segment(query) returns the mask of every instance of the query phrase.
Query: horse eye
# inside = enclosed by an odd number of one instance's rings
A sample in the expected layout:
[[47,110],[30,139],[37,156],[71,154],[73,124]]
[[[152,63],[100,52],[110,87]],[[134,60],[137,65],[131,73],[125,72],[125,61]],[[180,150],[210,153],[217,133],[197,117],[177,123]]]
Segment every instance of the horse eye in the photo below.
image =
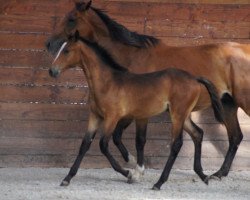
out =
[[68,27],[72,29],[76,26],[76,20],[71,18],[68,20]]
[[69,50],[65,49],[63,52],[64,54],[68,54],[69,52]]

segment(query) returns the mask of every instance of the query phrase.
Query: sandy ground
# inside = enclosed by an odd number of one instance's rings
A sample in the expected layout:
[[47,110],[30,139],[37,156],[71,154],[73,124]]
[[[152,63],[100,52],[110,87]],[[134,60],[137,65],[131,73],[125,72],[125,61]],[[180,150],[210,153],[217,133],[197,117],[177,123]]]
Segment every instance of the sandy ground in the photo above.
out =
[[230,172],[229,176],[221,181],[215,180],[211,180],[208,186],[199,180],[193,171],[187,171],[173,170],[167,183],[163,185],[160,191],[154,191],[150,189],[160,176],[161,170],[151,170],[147,169],[144,176],[140,182],[131,184],[126,183],[126,179],[111,169],[81,169],[68,187],[60,187],[59,185],[69,169],[51,169],[29,168],[21,169],[9,168],[7,169],[0,169],[0,200],[61,200],[85,200],[96,199],[100,200],[121,199],[137,200],[162,199],[226,199],[250,199],[250,171],[238,172]]

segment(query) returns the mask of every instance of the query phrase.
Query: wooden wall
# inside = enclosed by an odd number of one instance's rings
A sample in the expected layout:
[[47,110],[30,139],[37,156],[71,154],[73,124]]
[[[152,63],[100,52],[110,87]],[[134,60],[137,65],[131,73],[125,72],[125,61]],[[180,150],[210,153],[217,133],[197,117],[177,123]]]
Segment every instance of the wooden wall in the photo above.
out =
[[[57,79],[49,78],[48,69],[52,59],[46,52],[44,48],[44,43],[56,27],[61,19],[72,7],[73,3],[68,0],[0,0],[0,167],[66,167],[70,166],[77,152],[86,127],[86,122],[88,115],[88,106],[86,100],[88,89],[81,70],[70,70]],[[149,0],[143,1],[137,0],[112,0],[106,1],[94,0],[95,5],[108,11],[109,15],[132,30],[156,36],[162,39],[170,45],[195,45],[210,42],[235,41],[249,44],[250,32],[250,0],[241,0],[237,1],[229,0],[163,0]],[[200,114],[194,114],[194,119],[205,131],[202,159],[204,169],[217,169],[221,164],[228,145],[225,129],[214,121],[210,111],[206,111]],[[149,127],[146,148],[146,159],[147,167],[163,168],[169,152],[169,136],[170,124],[169,119],[164,116],[152,118]],[[245,137],[240,147],[232,169],[237,170],[250,170],[250,119],[243,113],[239,113],[241,125]],[[182,169],[192,169],[193,155],[193,143],[185,133],[184,145],[174,167]],[[110,166],[100,152],[97,137],[82,166],[98,168]],[[134,126],[130,126],[124,135],[124,141],[128,148],[135,154],[134,141]],[[117,150],[111,145],[112,152],[121,161],[120,155]]]

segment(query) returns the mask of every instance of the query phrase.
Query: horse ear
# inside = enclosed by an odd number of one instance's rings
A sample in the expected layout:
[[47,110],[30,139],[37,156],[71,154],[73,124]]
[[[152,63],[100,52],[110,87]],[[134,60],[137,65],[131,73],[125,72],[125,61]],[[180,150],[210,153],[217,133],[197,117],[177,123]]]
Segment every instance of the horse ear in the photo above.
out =
[[91,7],[92,1],[93,0],[90,0],[87,4],[85,8],[85,10],[87,10]]
[[88,1],[88,3],[86,3],[83,1],[75,1],[75,5],[77,10],[80,12],[86,11],[91,7],[92,1],[93,0],[89,0],[91,1]]

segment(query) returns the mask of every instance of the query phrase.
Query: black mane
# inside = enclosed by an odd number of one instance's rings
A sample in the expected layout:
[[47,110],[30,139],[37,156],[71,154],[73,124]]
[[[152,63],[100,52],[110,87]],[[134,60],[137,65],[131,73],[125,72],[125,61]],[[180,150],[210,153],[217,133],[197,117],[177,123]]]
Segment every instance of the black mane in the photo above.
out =
[[102,61],[113,69],[116,70],[126,72],[128,71],[128,69],[118,64],[107,51],[107,50],[100,46],[98,43],[89,41],[82,37],[79,37],[80,42],[81,41],[91,48],[101,60]]
[[100,17],[107,27],[112,39],[113,39],[122,43],[126,45],[133,46],[139,48],[146,48],[157,45],[159,41],[156,37],[146,35],[135,33],[137,32],[132,32],[129,30],[124,26],[118,23],[114,20],[112,19],[105,13],[101,10],[96,8],[91,7],[92,10]]

